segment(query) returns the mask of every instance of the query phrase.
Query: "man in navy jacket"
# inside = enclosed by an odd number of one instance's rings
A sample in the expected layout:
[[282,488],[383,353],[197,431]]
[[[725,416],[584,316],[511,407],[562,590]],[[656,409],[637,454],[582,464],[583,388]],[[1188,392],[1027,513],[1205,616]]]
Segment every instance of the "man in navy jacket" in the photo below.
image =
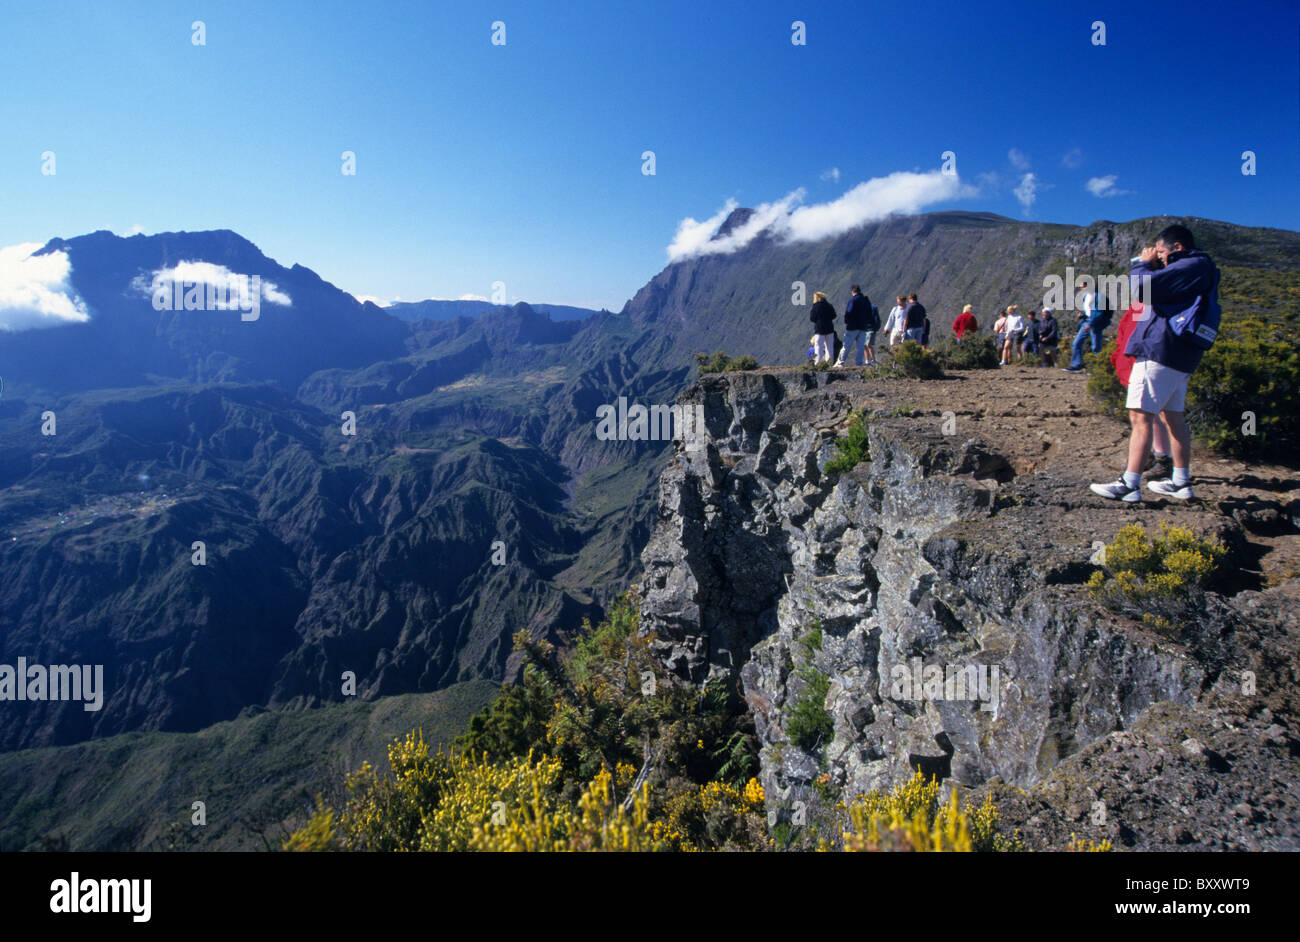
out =
[[1136,359],[1129,380],[1126,404],[1132,424],[1127,470],[1114,484],[1091,484],[1091,490],[1104,497],[1131,502],[1140,501],[1140,474],[1151,446],[1155,421],[1162,421],[1170,433],[1173,468],[1170,479],[1148,482],[1148,490],[1184,501],[1193,497],[1190,475],[1190,433],[1184,417],[1185,397],[1189,379],[1205,351],[1172,331],[1169,318],[1198,307],[1215,304],[1219,273],[1210,256],[1195,249],[1193,235],[1185,226],[1171,225],[1161,232],[1155,246],[1146,248],[1133,263],[1130,276],[1141,283],[1145,310],[1124,351]]
[[852,349],[855,364],[859,366],[868,365],[875,352],[871,349],[874,339],[874,333],[879,327],[878,318],[874,313],[869,298],[861,293],[860,286],[854,284],[851,288],[851,296],[845,308],[845,334],[842,347],[836,362],[835,367],[844,367],[846,357]]

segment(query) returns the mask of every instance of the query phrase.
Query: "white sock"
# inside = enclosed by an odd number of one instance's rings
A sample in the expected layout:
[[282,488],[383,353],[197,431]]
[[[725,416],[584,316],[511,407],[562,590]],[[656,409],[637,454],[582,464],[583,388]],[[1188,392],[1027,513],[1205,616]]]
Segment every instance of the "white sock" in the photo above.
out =
[[1172,473],[1172,481],[1175,486],[1181,487],[1190,484],[1190,473],[1189,468],[1180,468],[1174,467]]
[[1122,476],[1122,479],[1126,486],[1130,488],[1136,488],[1140,485],[1141,476],[1140,472],[1130,472],[1126,471]]

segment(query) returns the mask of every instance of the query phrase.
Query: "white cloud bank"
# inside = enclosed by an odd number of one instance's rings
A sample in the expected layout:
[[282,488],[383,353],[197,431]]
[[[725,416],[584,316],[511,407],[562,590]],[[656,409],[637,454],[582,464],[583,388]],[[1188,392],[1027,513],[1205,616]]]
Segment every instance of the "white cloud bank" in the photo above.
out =
[[66,252],[55,252],[40,256],[32,255],[41,248],[41,243],[25,243],[0,248],[0,331],[17,331],[52,327],[89,321],[90,315],[85,304],[73,291],[68,281],[70,262]]
[[801,187],[777,201],[759,205],[748,220],[721,238],[712,237],[738,203],[730,198],[718,212],[702,221],[689,217],[680,222],[674,239],[667,249],[669,261],[673,262],[697,255],[728,253],[744,247],[764,230],[785,241],[813,241],[835,236],[864,224],[882,219],[892,214],[913,214],[930,204],[978,195],[976,189],[962,183],[956,174],[936,172],[899,172],[860,183],[835,200],[801,207],[806,191]]
[[1127,194],[1131,191],[1116,189],[1117,175],[1111,174],[1106,176],[1090,178],[1084,186],[1093,196],[1104,198]]

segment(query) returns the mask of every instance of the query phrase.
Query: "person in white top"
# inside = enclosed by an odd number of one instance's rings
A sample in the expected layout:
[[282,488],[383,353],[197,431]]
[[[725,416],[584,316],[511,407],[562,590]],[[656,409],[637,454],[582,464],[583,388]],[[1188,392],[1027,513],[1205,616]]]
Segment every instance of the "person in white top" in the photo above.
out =
[[906,303],[904,298],[900,296],[896,298],[897,303],[891,310],[882,329],[884,333],[889,339],[889,347],[893,347],[903,339],[903,316]]
[[1023,352],[1019,348],[1025,334],[1026,327],[1024,319],[1019,313],[1017,305],[1012,305],[1007,310],[1004,326],[1005,338],[1000,366],[1010,365],[1012,351],[1016,350],[1018,358],[1023,356]]

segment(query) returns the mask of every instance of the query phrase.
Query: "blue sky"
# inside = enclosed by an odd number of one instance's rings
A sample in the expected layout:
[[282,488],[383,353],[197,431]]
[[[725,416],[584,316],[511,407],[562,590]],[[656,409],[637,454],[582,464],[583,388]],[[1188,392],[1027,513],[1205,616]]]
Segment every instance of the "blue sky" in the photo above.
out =
[[[954,151],[961,190],[928,196],[923,209],[982,209],[1018,218],[1075,223],[1167,213],[1300,230],[1299,9],[1296,4],[892,4],[788,2],[514,3],[301,4],[199,3],[28,4],[3,10],[4,56],[0,56],[0,246],[93,231],[235,229],[283,264],[302,263],[351,293],[387,299],[488,295],[499,280],[512,298],[617,308],[664,265],[683,219],[707,220],[726,206],[776,203],[802,189],[793,204],[808,207],[836,200],[862,182],[903,172],[936,173],[944,151]],[[356,153],[356,176],[340,173],[345,149]],[[806,23],[806,46],[790,42],[795,20]],[[195,19],[206,24],[206,46],[190,41]],[[493,21],[505,22],[505,46],[491,44]],[[1240,172],[1246,149],[1256,153],[1256,175]],[[57,174],[41,175],[45,151],[55,152]],[[1096,20],[1105,22],[1106,46],[1092,45]],[[642,174],[645,150],[655,151],[656,174]]]

